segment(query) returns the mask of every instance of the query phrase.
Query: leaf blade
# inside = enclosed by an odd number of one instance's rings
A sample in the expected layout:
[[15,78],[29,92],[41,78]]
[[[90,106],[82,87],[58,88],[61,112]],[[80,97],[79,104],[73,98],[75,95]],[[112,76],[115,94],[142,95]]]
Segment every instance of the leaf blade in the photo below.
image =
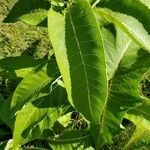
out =
[[[17,112],[14,128],[13,135],[13,144],[14,148],[26,143],[32,140],[37,139],[44,138],[42,137],[44,129],[50,130],[57,118],[58,117],[59,117],[62,112],[63,114],[63,109],[65,108],[66,102],[66,96],[65,89],[59,85],[57,85],[57,86],[49,95],[35,100],[36,101],[31,102],[24,106],[21,110]],[[45,121],[46,123],[43,122]],[[53,116],[54,114],[54,118]]]
[[144,148],[142,147],[147,148],[149,148],[150,142],[150,129],[149,127],[150,123],[150,119],[149,110],[150,104],[149,99],[144,98],[143,104],[141,106],[134,108],[130,110],[126,113],[125,118],[126,118],[132,121],[136,126],[136,128],[132,136],[129,140],[125,146],[124,150],[125,149],[129,149],[129,150],[134,148],[139,149]]
[[123,14],[111,11],[111,10],[103,8],[98,8],[100,9],[95,9],[95,12],[99,13],[101,15],[107,20],[112,23],[113,23],[120,28],[126,33],[139,45],[145,49],[149,52],[150,52],[150,45],[149,47],[150,39],[150,34],[149,36],[147,32],[143,27],[143,25],[134,18],[130,16]]
[[[99,28],[91,7],[86,0],[82,1],[77,0],[69,6],[66,13],[63,15],[50,10],[48,19],[49,21],[49,31],[50,39],[54,48],[55,53],[58,65],[62,75],[67,91],[69,100],[87,119],[96,122],[94,123],[99,123],[100,118],[99,117],[102,112],[98,107],[103,107],[103,104],[106,99],[107,84],[106,73],[105,60],[103,46],[101,41],[101,37]],[[83,92],[81,94],[77,94],[78,90]],[[77,71],[80,75],[79,78],[76,74]],[[76,16],[80,16],[79,21]],[[94,82],[96,86],[93,85]],[[101,100],[98,98],[101,97]],[[87,29],[89,32],[88,34]]]
[[[55,77],[58,76],[58,72],[57,67],[54,60],[50,60],[48,64],[45,65],[45,62],[43,67],[43,65],[39,66],[41,67],[36,68],[25,77],[20,83],[17,87],[12,97],[11,106],[11,110],[15,112],[20,109],[21,109],[24,104],[30,101],[33,96],[40,91],[44,87],[53,80],[54,80]],[[50,70],[50,74],[49,75],[48,70]]]
[[19,20],[23,21],[31,25],[37,25],[43,21],[43,20],[47,18],[47,11],[50,7],[50,3],[49,1],[41,0],[31,0],[29,1],[19,0],[14,6],[6,18],[5,18],[3,22],[5,23],[14,22],[18,21]]

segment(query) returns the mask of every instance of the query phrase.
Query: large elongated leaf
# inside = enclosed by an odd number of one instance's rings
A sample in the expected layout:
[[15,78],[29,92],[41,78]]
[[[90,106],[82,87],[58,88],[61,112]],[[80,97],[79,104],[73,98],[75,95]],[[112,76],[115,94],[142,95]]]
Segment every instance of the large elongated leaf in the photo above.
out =
[[132,136],[128,142],[125,146],[124,149],[129,150],[135,149],[139,150],[143,148],[144,149],[149,149],[150,145],[150,100],[148,99],[144,99],[144,101],[142,105],[131,110],[129,110],[125,116],[127,118],[133,122],[136,126],[136,128]]
[[46,17],[47,19],[47,11],[50,7],[50,2],[47,0],[32,0],[28,1],[24,0],[18,0],[18,1],[12,9],[8,15],[4,20],[4,22],[15,22],[19,20],[20,20],[32,25],[36,25],[43,21]]
[[150,26],[149,28],[150,22],[150,5],[149,0],[104,0],[100,2],[99,6],[101,7],[105,7],[109,8],[114,11],[117,12],[123,13],[134,17],[140,21],[143,25],[144,27],[148,32],[150,35]]
[[[71,6],[69,6],[66,13],[58,13],[51,10],[49,13],[49,28],[50,38],[54,47],[57,61],[66,85],[68,96],[70,101],[79,111],[83,113],[86,118],[93,122],[93,119],[96,123],[98,122],[97,126],[92,125],[92,133],[95,140],[96,145],[96,149],[99,149],[102,145],[110,140],[112,136],[113,136],[119,132],[121,121],[124,114],[130,107],[133,107],[140,103],[142,100],[139,95],[137,88],[141,77],[144,72],[149,68],[150,62],[149,57],[150,57],[149,53],[142,50],[138,51],[140,47],[134,45],[130,46],[131,39],[126,36],[128,35],[119,35],[119,33],[122,34],[122,33],[118,31],[117,43],[116,50],[115,54],[111,53],[106,59],[116,57],[112,55],[118,55],[115,66],[111,68],[113,68],[112,74],[110,77],[109,93],[106,101],[106,96],[102,95],[101,91],[106,95],[106,88],[103,88],[105,83],[99,84],[93,80],[93,76],[97,81],[105,82],[105,78],[101,79],[105,74],[105,68],[96,64],[99,62],[101,65],[104,59],[102,53],[96,52],[101,58],[97,60],[95,56],[92,59],[93,51],[93,46],[91,41],[95,40],[94,43],[98,42],[103,45],[101,50],[105,49],[105,53],[109,54],[108,50],[114,51],[114,48],[108,48],[102,39],[106,37],[105,32],[99,31],[95,32],[95,25],[93,19],[91,19],[92,14],[93,13],[89,11],[90,9],[86,1],[81,1],[76,0]],[[143,29],[136,35],[137,30],[134,30],[132,25],[131,27],[121,18],[119,18],[119,14],[109,18],[108,16],[112,16],[114,14],[112,12],[105,16],[110,22],[111,19],[116,23],[117,18],[122,19],[119,23],[121,23],[121,28],[129,34],[132,38],[145,47],[149,50],[149,37],[147,33],[143,28],[141,24],[136,21],[135,22]],[[96,70],[101,69],[102,73],[96,72],[92,68],[91,70],[91,65],[96,67]],[[88,53],[90,59],[85,59],[85,57],[81,57],[81,54],[87,55]],[[97,36],[99,33],[104,34],[100,38]],[[90,90],[91,96],[90,102],[88,95]],[[121,38],[124,40],[124,43],[119,43]],[[98,103],[92,98],[94,98],[99,99]],[[76,92],[82,91],[83,95]],[[93,107],[89,108],[89,102],[92,106]],[[85,82],[88,86],[82,86],[82,84],[85,85]],[[101,10],[105,12],[105,8]],[[135,18],[129,17],[131,20]],[[86,87],[90,87],[87,91]],[[86,5],[87,10],[84,10]],[[124,21],[122,25],[121,22],[122,20]],[[132,30],[134,35],[131,35]],[[78,72],[79,76],[75,73]],[[105,60],[108,62],[111,60]],[[147,41],[142,38],[144,37]],[[97,46],[95,44],[94,48]],[[84,7],[81,5],[84,4]],[[100,94],[97,93],[100,91]],[[113,41],[113,39],[109,41]],[[94,119],[91,117],[95,117]],[[94,88],[93,83],[95,86]]]
[[89,120],[99,124],[101,117],[100,116],[103,112],[103,105],[106,101],[107,87],[106,72],[104,51],[99,28],[93,12],[91,7],[87,0],[76,0],[71,3],[63,14],[59,13],[52,10],[49,11],[48,23],[48,27],[50,39],[54,48],[55,53],[56,57],[66,88],[68,95],[69,101]]
[[149,46],[150,40],[150,35],[148,35],[147,31],[142,27],[144,26],[133,17],[123,14],[111,11],[111,10],[103,8],[98,8],[100,9],[95,9],[95,12],[104,17],[105,19],[119,27],[126,33],[139,45],[145,49],[149,52],[150,52],[150,44]]

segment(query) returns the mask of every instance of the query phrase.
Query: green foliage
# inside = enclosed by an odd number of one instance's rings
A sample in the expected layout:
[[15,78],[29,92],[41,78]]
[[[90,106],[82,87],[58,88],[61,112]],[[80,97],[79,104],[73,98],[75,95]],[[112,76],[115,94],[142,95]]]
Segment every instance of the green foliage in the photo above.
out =
[[46,20],[47,15],[47,11],[50,7],[50,2],[45,0],[31,0],[29,1],[19,0],[15,5],[11,11],[10,11],[9,15],[5,18],[3,22],[7,23],[8,22],[15,22],[16,20],[20,20],[32,25],[37,25],[43,21],[45,18]]
[[[85,1],[77,1],[77,3],[72,4],[67,10],[66,14],[60,14],[52,10],[49,11],[48,24],[50,39],[54,48],[56,59],[58,63],[61,74],[65,83],[66,89],[68,94],[68,98],[72,105],[74,105],[87,119],[96,123],[100,123],[99,115],[103,113],[102,107],[105,102],[107,90],[106,68],[105,66],[104,51],[101,37],[98,26],[90,5]],[[83,10],[82,17],[77,17],[81,15],[80,10]],[[102,99],[102,101],[99,101],[100,96]],[[82,91],[79,95],[78,91]],[[66,30],[63,29],[66,28]]]
[[143,24],[145,29],[150,33],[150,27],[149,29],[150,19],[150,4],[148,0],[102,0],[98,5],[102,6],[100,7],[105,7],[109,8],[114,11],[117,12],[118,12],[132,16],[137,19]]
[[[84,150],[117,149],[137,149],[148,148],[150,144],[149,113],[149,99],[144,98],[139,87],[143,74],[149,70],[150,66],[150,56],[149,13],[149,3],[143,0],[128,1],[120,0],[100,0],[91,1],[85,0],[37,1],[33,0],[29,2],[19,0],[14,6],[3,22],[15,22],[19,20],[23,21],[31,25],[38,25],[48,18],[48,30],[51,43],[54,49],[54,54],[42,59],[37,59],[27,56],[21,56],[0,59],[1,75],[4,80],[14,79],[19,81],[15,90],[11,92],[7,98],[1,96],[0,105],[0,116],[1,124],[6,125],[10,128],[9,133],[13,133],[13,141],[8,137],[4,140],[9,140],[6,146],[4,142],[0,146],[5,148],[9,146],[14,149],[21,149],[35,142],[39,140],[46,142],[47,149],[60,150],[71,150],[75,149],[79,150],[86,149]],[[7,131],[0,131],[1,136],[7,135]],[[125,118],[130,122],[124,123]],[[142,14],[138,15],[142,10]]]
[[150,130],[149,125],[150,122],[149,113],[150,108],[149,110],[150,104],[149,99],[144,99],[143,104],[140,106],[136,108],[129,110],[127,114],[126,113],[125,117],[131,120],[136,126],[136,128],[132,136],[128,142],[125,146],[125,149],[141,149],[143,148],[148,149],[150,145]]
[[[25,23],[20,21],[16,23],[3,23],[2,20],[6,17],[10,10],[14,5],[17,1],[18,0],[1,0],[0,3],[0,28],[0,58],[5,57],[17,56],[24,55],[28,55],[33,56],[36,58],[43,58],[52,48],[50,43],[48,39],[47,29],[46,28],[33,26],[26,24]],[[34,55],[33,53],[34,51]]]
[[96,10],[98,14],[99,13],[101,15],[107,20],[115,25],[119,27],[133,39],[137,44],[146,49],[150,52],[150,47],[149,45],[150,41],[150,37],[147,32],[143,27],[142,24],[141,24],[134,18],[130,16],[128,16],[124,14],[119,13],[119,14],[108,9],[107,9],[100,8]]

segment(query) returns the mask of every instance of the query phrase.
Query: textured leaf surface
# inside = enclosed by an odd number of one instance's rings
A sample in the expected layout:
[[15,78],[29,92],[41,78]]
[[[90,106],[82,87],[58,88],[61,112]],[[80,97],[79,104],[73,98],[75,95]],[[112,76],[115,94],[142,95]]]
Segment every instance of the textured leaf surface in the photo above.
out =
[[137,149],[137,150],[144,149],[149,149],[150,145],[150,100],[148,99],[144,99],[144,101],[142,105],[131,110],[129,110],[125,116],[125,117],[133,122],[136,126],[136,128],[132,136],[124,148],[124,149],[128,150]]
[[8,75],[6,75],[10,78],[12,78],[12,74],[15,78],[16,76],[19,77],[24,77],[35,67],[39,65],[45,61],[44,59],[34,59],[33,57],[27,56],[19,56],[15,57],[12,57],[0,59],[0,68],[4,69],[6,70]]
[[91,140],[91,136],[87,131],[81,130],[69,130],[71,131],[66,131],[62,133],[63,134],[58,137],[58,138],[51,140],[50,141],[50,146],[51,146],[53,150],[70,150],[74,149],[81,150],[91,148],[91,150],[93,150],[91,146],[90,148]]
[[150,27],[149,29],[150,19],[150,1],[148,0],[104,0],[100,2],[99,6],[101,7],[105,7],[109,8],[114,11],[117,12],[123,13],[134,17],[140,21],[138,22],[141,22],[144,26],[144,27],[148,32],[149,34],[150,32]]
[[14,121],[14,117],[11,117],[15,114],[11,114],[12,112],[11,113],[10,103],[11,105],[12,96],[10,96],[10,98],[9,96],[7,100],[5,100],[2,104],[1,102],[0,109],[0,117],[2,121],[6,124],[12,129],[13,129]]
[[48,20],[49,18],[48,28],[51,42],[54,48],[55,53],[56,57],[66,88],[68,95],[69,101],[89,120],[99,124],[100,120],[100,114],[103,114],[102,109],[106,99],[107,89],[106,71],[103,45],[102,44],[100,31],[91,7],[89,3],[85,0],[81,1],[77,0],[69,5],[66,11],[63,15],[52,10],[49,11],[49,15]]
[[[119,127],[121,123],[122,118],[124,114],[130,107],[134,107],[142,102],[142,98],[139,95],[138,87],[142,76],[149,68],[150,64],[150,53],[147,52],[143,50],[137,50],[140,49],[136,45],[132,43],[129,47],[128,43],[126,46],[121,43],[116,43],[119,47],[123,49],[128,45],[126,49],[126,51],[122,57],[121,55],[120,61],[117,68],[116,69],[113,74],[114,74],[109,82],[109,92],[107,102],[101,122],[101,125],[96,127],[97,126],[92,126],[92,132],[95,137],[95,141],[96,141],[98,146],[97,149],[101,145],[107,142],[111,139],[111,137],[119,133]],[[127,36],[123,34],[122,34],[122,36]],[[109,49],[104,49],[107,50],[111,50]],[[95,135],[99,135],[100,136],[95,136]],[[109,58],[108,56],[107,59]]]
[[38,59],[34,59],[33,57],[27,56],[18,56],[16,57],[11,57],[0,59],[0,67],[8,70],[8,71],[21,69],[30,67],[34,67],[37,66],[41,61],[42,63],[42,61]]
[[[40,135],[42,135],[42,131],[46,128],[49,129],[51,124],[52,127],[52,122],[53,124],[56,120],[54,116],[52,121],[52,116],[56,110],[58,114],[59,113],[59,109],[65,102],[66,101],[65,92],[64,88],[63,88],[58,85],[50,94],[50,95],[47,96],[36,100],[31,103],[29,103],[22,108],[17,114],[14,130],[13,137],[14,143],[13,141],[14,149],[16,146],[17,148],[19,144],[24,144],[30,140],[28,139],[32,140],[38,138],[40,138]],[[39,126],[39,130],[35,129],[33,129],[37,131],[35,132],[34,130],[32,133],[32,129],[41,122],[42,120],[43,122],[43,126]],[[46,125],[44,125],[44,119],[48,119],[47,122],[50,122]],[[46,118],[48,116],[51,118]],[[56,94],[57,92],[57,96],[56,98]],[[63,92],[63,94],[60,93]],[[49,126],[49,127],[47,126],[48,124]]]
[[12,9],[8,15],[4,20],[3,22],[15,22],[19,20],[20,20],[32,25],[36,25],[43,21],[46,17],[47,19],[47,11],[50,7],[50,2],[45,0],[32,0],[28,1],[24,0],[19,0]]
[[56,64],[54,60],[49,60],[51,61],[47,64],[43,66],[43,65],[37,68],[27,75],[20,83],[17,87],[13,95],[11,103],[11,109],[15,111],[20,109],[26,103],[31,100],[32,97],[37,93],[44,87],[49,83],[56,78],[58,71]]
[[[141,104],[142,100],[139,94],[138,87],[142,74],[147,71],[150,65],[149,43],[150,43],[148,34],[141,24],[133,17],[113,12],[108,9],[98,9],[97,13],[102,16],[110,22],[115,24],[117,27],[117,37],[114,37],[112,33],[106,29],[97,30],[97,23],[91,18],[95,18],[88,3],[84,1],[75,0],[73,4],[69,5],[66,11],[61,13],[50,10],[49,13],[49,33],[52,44],[54,48],[56,57],[67,91],[69,100],[86,118],[92,122],[91,127],[91,132],[93,135],[97,150],[105,143],[111,140],[112,137],[120,132],[121,128],[120,127],[121,121],[126,111],[130,108]],[[107,71],[109,82],[109,86],[108,93],[106,93],[107,89],[106,78],[106,69],[104,63],[105,61],[103,51],[105,50],[107,66]],[[144,51],[143,49],[139,49],[139,45],[143,47],[149,52]],[[138,43],[138,45],[133,42],[131,38]],[[113,66],[110,65],[112,62]],[[99,46],[97,47],[97,42]]]
[[116,40],[115,37],[112,32],[111,32],[106,28],[102,28],[102,32],[105,51],[106,56],[107,72],[108,80],[110,80],[113,76],[118,68],[118,66],[122,59],[125,53],[130,47],[130,46],[134,44],[133,43],[131,39],[120,29],[118,28],[116,28]]
[[148,35],[147,31],[144,29],[142,24],[137,20],[133,17],[123,14],[111,11],[111,10],[103,8],[98,8],[100,9],[96,9],[95,12],[98,13],[104,17],[105,19],[119,27],[126,33],[139,45],[145,49],[149,52],[150,52],[150,44],[149,46],[150,40],[150,35]]

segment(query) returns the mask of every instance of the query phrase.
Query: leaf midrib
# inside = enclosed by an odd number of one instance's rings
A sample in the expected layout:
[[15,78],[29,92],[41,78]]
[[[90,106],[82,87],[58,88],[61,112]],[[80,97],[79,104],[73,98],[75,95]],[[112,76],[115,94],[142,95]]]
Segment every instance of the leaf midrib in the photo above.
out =
[[79,52],[81,58],[84,71],[86,83],[86,88],[88,96],[88,103],[91,116],[93,118],[92,110],[90,100],[91,100],[90,96],[90,92],[88,78],[87,71],[85,65],[86,67],[84,60],[84,59],[80,45],[79,40],[76,33],[75,25],[74,25],[71,13],[71,10],[69,8],[71,7],[68,7],[68,12],[70,20],[74,35],[77,45]]

